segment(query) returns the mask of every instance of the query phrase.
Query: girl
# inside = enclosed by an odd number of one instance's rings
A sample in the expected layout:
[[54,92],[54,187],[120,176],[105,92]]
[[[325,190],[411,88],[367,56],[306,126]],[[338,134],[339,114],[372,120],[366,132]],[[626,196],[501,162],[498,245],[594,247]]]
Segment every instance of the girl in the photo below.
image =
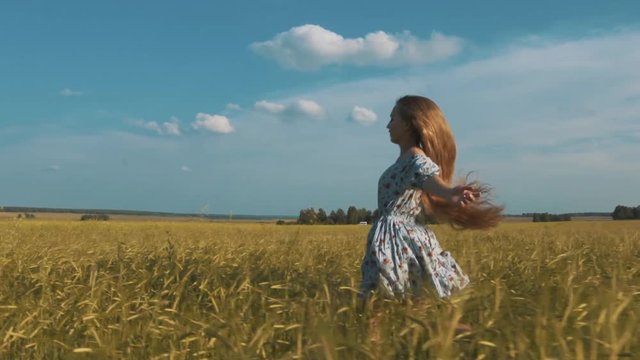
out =
[[488,189],[475,183],[456,186],[451,185],[456,155],[456,145],[450,128],[442,112],[434,102],[424,97],[416,96],[405,96],[396,101],[388,127],[391,141],[400,147],[400,157],[380,177],[378,187],[378,208],[380,215],[370,230],[362,266],[361,298],[366,298],[370,291],[378,289],[387,295],[421,294],[424,283],[432,288],[439,297],[447,297],[466,286],[469,280],[449,252],[442,250],[434,234],[430,229],[415,223],[415,217],[423,210],[440,222],[445,222],[462,229],[475,229],[488,228],[498,224],[502,209],[479,196]]

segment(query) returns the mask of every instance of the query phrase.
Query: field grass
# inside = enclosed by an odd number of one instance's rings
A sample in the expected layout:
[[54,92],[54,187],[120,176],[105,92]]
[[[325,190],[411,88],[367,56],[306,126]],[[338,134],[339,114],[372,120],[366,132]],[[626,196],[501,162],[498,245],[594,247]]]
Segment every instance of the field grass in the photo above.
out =
[[[368,226],[277,226],[273,224],[172,222],[104,222],[1,220],[0,225],[0,359],[83,359],[106,358],[161,359],[213,358],[218,359],[314,359],[441,358],[594,359],[640,358],[640,222],[508,223],[488,232],[458,232],[445,226],[433,227],[444,249],[450,250],[473,284],[450,300],[425,299],[418,302],[373,298],[364,311],[358,311],[357,287]],[[471,334],[456,336],[453,329],[460,322],[473,326]]]

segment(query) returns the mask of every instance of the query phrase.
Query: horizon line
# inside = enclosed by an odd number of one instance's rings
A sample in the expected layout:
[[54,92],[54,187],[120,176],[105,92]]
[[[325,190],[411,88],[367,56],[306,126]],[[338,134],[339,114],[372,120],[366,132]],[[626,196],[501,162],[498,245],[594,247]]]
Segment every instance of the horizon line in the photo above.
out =
[[[243,218],[245,219],[258,218],[262,219],[267,218],[297,218],[299,215],[286,215],[282,214],[270,215],[246,214],[233,214],[231,211],[229,214],[213,213],[192,213],[164,211],[142,210],[108,209],[84,208],[68,208],[8,205],[10,206],[0,206],[0,211],[5,212],[20,212],[31,211],[35,212],[84,213],[98,213],[128,215],[143,215],[168,216],[202,217],[219,219],[222,218]],[[503,217],[528,217],[528,214],[540,214],[545,213],[562,215],[563,214],[590,214],[602,216],[607,215],[611,215],[612,211],[579,211],[558,213],[544,212],[534,212],[529,211],[518,214],[504,214]]]

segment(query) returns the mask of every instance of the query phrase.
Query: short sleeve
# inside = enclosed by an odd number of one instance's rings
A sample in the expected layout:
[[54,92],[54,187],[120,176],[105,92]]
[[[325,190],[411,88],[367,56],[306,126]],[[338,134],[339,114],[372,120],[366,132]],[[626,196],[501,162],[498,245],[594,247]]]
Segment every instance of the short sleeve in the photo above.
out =
[[430,159],[428,156],[415,156],[412,162],[410,167],[411,171],[411,187],[418,188],[422,188],[425,181],[432,176],[440,174],[440,170],[437,164]]

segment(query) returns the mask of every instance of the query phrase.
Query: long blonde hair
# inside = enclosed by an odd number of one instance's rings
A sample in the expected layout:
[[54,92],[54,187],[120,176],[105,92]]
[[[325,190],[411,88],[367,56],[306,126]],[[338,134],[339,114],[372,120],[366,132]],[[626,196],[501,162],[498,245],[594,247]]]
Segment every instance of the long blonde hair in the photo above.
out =
[[[440,167],[440,177],[446,185],[451,185],[453,179],[456,155],[456,148],[454,136],[448,123],[443,113],[434,101],[424,97],[408,95],[396,100],[396,108],[401,119],[409,123],[416,138],[416,144]],[[421,200],[424,209],[429,215],[433,215],[438,221],[450,223],[454,227],[464,229],[483,229],[497,226],[502,216],[503,207],[494,205],[488,195],[490,189],[488,185],[475,182],[468,183],[466,179],[458,183],[472,186],[483,195],[480,199],[464,207],[459,207],[449,203],[443,199],[423,193]]]

